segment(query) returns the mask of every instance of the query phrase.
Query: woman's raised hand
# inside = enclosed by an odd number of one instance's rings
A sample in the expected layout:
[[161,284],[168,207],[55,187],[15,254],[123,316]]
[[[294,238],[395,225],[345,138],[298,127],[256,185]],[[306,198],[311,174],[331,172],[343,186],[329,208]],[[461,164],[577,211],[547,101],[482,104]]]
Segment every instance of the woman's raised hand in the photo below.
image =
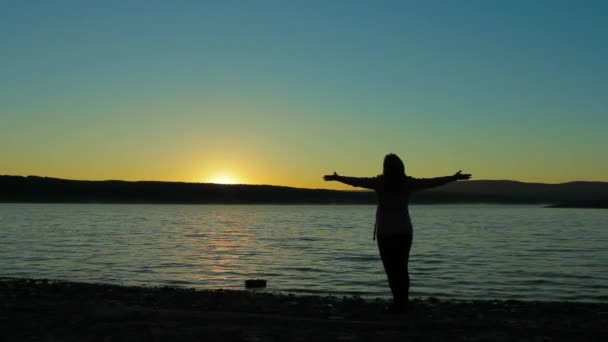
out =
[[459,170],[458,172],[453,175],[453,177],[457,180],[467,180],[471,178],[471,174],[461,174],[462,170]]
[[324,175],[323,178],[325,181],[331,181],[338,180],[336,179],[340,176],[335,172],[334,171],[333,175]]

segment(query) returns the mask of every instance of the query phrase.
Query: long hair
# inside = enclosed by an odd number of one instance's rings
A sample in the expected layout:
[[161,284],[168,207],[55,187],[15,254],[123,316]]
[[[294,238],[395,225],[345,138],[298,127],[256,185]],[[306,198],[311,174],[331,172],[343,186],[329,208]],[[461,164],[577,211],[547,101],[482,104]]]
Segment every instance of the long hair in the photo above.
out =
[[383,164],[383,175],[384,191],[399,191],[404,188],[407,177],[405,173],[404,163],[402,161],[396,154],[390,153],[385,156]]

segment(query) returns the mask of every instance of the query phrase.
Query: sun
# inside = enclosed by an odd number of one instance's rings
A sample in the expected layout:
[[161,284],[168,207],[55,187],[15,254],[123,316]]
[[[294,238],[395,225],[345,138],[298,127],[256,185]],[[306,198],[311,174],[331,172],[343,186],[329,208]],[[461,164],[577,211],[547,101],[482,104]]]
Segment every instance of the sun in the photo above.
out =
[[238,181],[232,176],[228,175],[216,175],[218,176],[211,177],[208,181],[209,183],[220,184],[237,184]]

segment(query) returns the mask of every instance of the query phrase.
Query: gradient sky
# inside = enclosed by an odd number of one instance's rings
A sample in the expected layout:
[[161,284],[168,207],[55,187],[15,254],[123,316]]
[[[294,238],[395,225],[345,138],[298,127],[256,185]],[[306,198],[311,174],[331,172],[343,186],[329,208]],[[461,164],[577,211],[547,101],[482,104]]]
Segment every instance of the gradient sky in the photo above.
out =
[[39,175],[77,179],[163,180],[203,182],[227,176],[244,183],[340,188],[337,184],[322,182],[321,175],[334,171],[355,176],[380,174],[383,155],[392,151],[404,158],[407,173],[419,177],[446,175],[462,169],[478,179],[506,179],[547,182],[608,179],[608,1],[125,1],[0,1],[0,174]]

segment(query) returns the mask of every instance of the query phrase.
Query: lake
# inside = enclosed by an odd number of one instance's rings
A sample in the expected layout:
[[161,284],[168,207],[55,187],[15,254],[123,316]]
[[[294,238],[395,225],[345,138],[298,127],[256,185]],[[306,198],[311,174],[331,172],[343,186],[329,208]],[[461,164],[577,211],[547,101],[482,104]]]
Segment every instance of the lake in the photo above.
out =
[[[99,204],[0,204],[0,277],[26,277],[147,286],[167,285],[200,288],[242,289],[245,279],[260,278],[268,280],[268,291],[311,294],[358,295],[365,297],[389,297],[390,293],[378,254],[376,242],[372,240],[375,206],[365,205],[121,205]],[[411,297],[432,296],[449,299],[490,299],[608,301],[608,209],[551,209],[525,205],[469,205],[414,205],[410,207],[414,228],[414,240],[410,259]]]

